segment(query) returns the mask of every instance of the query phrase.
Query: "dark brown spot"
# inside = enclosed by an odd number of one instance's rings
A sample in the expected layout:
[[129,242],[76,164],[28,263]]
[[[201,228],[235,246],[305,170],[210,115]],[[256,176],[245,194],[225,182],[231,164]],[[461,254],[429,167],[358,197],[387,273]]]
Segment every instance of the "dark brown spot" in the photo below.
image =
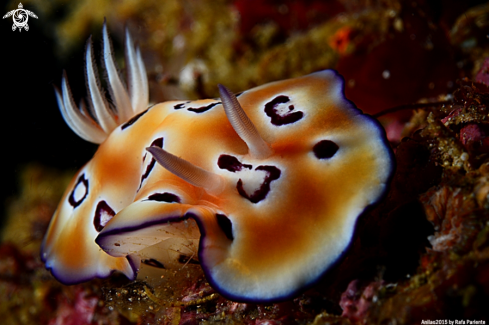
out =
[[146,110],[136,115],[129,120],[124,124],[121,126],[121,130],[123,130],[128,127],[135,123],[140,117],[147,113],[149,109],[146,109]]
[[201,113],[205,112],[209,110],[215,106],[219,104],[221,104],[221,102],[218,102],[212,103],[206,106],[198,107],[186,107],[187,104],[192,103],[189,101],[187,102],[178,104],[174,106],[174,109],[177,110],[185,108],[187,108],[187,110],[196,113]]
[[228,239],[233,240],[234,240],[234,238],[232,228],[232,223],[230,219],[226,216],[222,214],[216,214],[216,216],[217,222],[219,226]]
[[191,103],[189,102],[184,102],[186,103],[181,103],[174,106],[175,111],[176,110],[184,108],[186,104]]
[[323,141],[319,141],[313,148],[313,151],[315,155],[318,159],[327,159],[331,158],[335,155],[339,148],[337,144],[332,141],[328,140],[321,140]]
[[165,192],[163,193],[157,193],[153,194],[148,197],[148,200],[153,201],[163,202],[172,203],[181,203],[181,199],[176,195],[171,193]]
[[93,223],[94,223],[95,229],[99,232],[101,231],[112,218],[116,214],[112,208],[105,202],[107,201],[101,200],[97,205],[97,206]]
[[159,138],[158,138],[154,140],[151,144],[151,146],[156,146],[162,148],[163,146],[163,137]]
[[294,123],[301,119],[304,115],[302,111],[294,111],[294,106],[289,104],[288,108],[288,112],[284,112],[279,110],[279,105],[284,104],[290,101],[290,98],[287,96],[281,95],[268,102],[265,106],[265,114],[271,118],[271,123],[277,126],[281,126],[284,125]]
[[[146,169],[144,173],[141,177],[140,186],[139,184],[138,192],[141,187],[143,182],[149,175],[153,168],[154,168],[156,161],[153,157],[146,168]],[[162,148],[163,148],[163,137],[162,137],[154,140],[151,144],[151,146],[156,146]],[[144,163],[144,158],[143,161]]]
[[225,169],[229,171],[234,172],[240,171],[244,168],[252,169],[252,165],[242,164],[236,157],[228,155],[221,155],[218,160],[218,165],[220,169]]
[[209,105],[195,108],[192,107],[188,108],[188,112],[189,111],[197,113],[202,113],[207,111],[217,105],[221,103],[222,102],[217,102]]
[[166,269],[165,268],[164,264],[152,258],[148,259],[145,259],[141,260],[141,262],[147,265],[158,268],[162,269]]
[[88,180],[86,179],[84,174],[82,174],[78,179],[76,184],[69,197],[69,203],[75,208],[77,207],[84,201],[88,194]]

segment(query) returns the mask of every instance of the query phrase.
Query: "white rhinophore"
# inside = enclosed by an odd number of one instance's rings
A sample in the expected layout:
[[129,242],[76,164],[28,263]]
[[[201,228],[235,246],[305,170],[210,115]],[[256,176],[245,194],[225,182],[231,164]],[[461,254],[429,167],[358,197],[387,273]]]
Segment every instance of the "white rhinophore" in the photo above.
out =
[[70,128],[83,139],[98,144],[102,143],[117,126],[123,124],[135,115],[147,108],[149,100],[149,94],[147,76],[140,50],[133,43],[128,30],[126,30],[126,55],[128,82],[128,90],[124,86],[114,61],[112,48],[106,25],[104,22],[103,33],[103,42],[104,64],[107,73],[109,90],[115,107],[110,106],[101,87],[93,55],[91,36],[87,42],[86,57],[86,76],[90,112],[82,104],[80,108],[75,106],[65,72],[63,75],[62,82],[62,91],[55,89],[58,105],[64,119]]

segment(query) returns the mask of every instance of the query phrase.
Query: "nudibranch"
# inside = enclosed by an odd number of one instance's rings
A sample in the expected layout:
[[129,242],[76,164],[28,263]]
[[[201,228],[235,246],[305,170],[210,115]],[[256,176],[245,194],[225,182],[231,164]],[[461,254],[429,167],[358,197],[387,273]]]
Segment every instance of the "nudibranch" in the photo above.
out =
[[239,301],[277,301],[293,296],[316,281],[341,258],[352,240],[357,219],[368,208],[379,201],[385,193],[394,167],[393,156],[383,129],[375,119],[364,114],[344,97],[344,80],[334,70],[325,70],[297,78],[270,83],[235,95],[219,84],[220,99],[165,102],[148,107],[148,87],[145,69],[140,52],[126,31],[126,47],[128,86],[126,90],[114,63],[107,27],[103,27],[103,58],[113,105],[109,105],[98,80],[90,40],[86,52],[86,69],[89,107],[76,108],[64,74],[60,91],[56,92],[59,107],[67,124],[83,139],[101,144],[93,158],[74,177],[52,219],[43,243],[41,255],[46,266],[60,282],[70,284],[106,277],[116,270],[135,280],[140,267],[170,267],[183,264],[182,255],[195,253],[210,284],[225,297]]

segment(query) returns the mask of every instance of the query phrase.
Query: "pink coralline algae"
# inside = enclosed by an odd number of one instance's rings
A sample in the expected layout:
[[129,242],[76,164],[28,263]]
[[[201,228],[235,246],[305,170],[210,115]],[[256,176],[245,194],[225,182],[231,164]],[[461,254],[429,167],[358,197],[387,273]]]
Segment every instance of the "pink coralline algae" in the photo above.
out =
[[340,306],[343,310],[342,316],[354,321],[360,321],[366,318],[371,305],[377,301],[377,294],[379,290],[383,285],[383,281],[373,282],[363,288],[360,285],[360,281],[358,280],[351,281],[346,290],[341,296],[340,302]]
[[59,303],[56,317],[49,321],[49,325],[80,325],[91,324],[95,313],[95,310],[99,301],[99,297],[89,295],[80,287],[75,294],[74,301],[63,301]]
[[476,81],[480,83],[482,83],[488,86],[489,86],[489,57],[485,59],[481,68],[477,74],[475,78]]

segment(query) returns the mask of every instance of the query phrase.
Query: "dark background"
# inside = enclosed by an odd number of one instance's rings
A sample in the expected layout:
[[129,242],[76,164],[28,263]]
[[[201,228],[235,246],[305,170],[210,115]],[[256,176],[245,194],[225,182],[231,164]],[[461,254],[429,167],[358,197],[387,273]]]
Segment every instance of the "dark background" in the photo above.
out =
[[[4,221],[6,199],[18,193],[17,183],[21,167],[28,163],[38,163],[60,169],[75,169],[87,162],[97,147],[77,137],[64,122],[58,109],[52,85],[60,85],[62,69],[67,69],[71,76],[70,83],[74,90],[84,89],[83,66],[83,49],[80,49],[75,57],[68,57],[65,62],[58,61],[54,54],[54,35],[50,36],[46,30],[44,18],[26,3],[23,9],[31,9],[39,18],[28,17],[29,31],[12,31],[12,17],[0,20],[0,26],[2,79],[0,95],[1,99],[1,131],[0,138],[2,157],[0,196],[2,213],[0,223]],[[0,6],[2,18],[9,10],[4,0]],[[79,98],[83,94],[75,92],[75,98]],[[60,9],[59,16],[63,15]]]

